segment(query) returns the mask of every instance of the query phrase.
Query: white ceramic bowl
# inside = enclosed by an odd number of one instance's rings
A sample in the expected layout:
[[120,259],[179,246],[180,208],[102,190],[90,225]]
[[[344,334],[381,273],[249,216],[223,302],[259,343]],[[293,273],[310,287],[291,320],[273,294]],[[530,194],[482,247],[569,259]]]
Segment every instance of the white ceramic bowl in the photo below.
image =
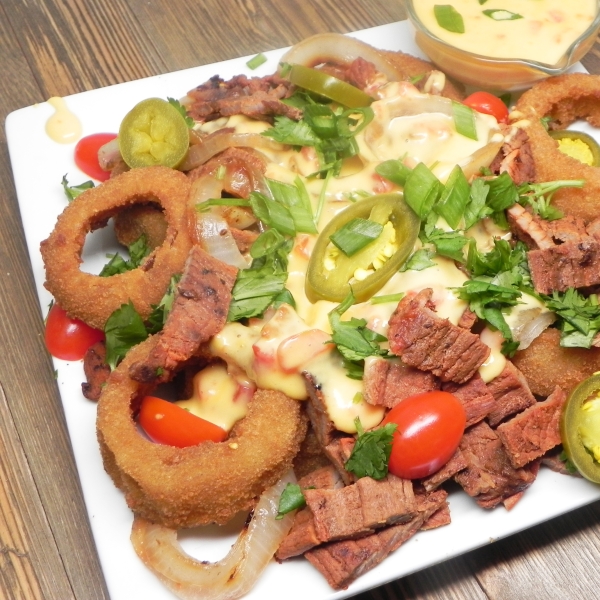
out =
[[415,7],[420,0],[406,0],[406,6],[410,20],[415,29],[415,38],[418,45],[434,64],[448,75],[468,85],[500,91],[516,91],[526,89],[538,81],[548,77],[562,74],[578,61],[592,48],[600,28],[600,0],[598,2],[596,17],[587,30],[572,43],[557,63],[551,65],[523,58],[496,58],[474,53],[460,49],[440,39],[426,27],[418,16]]

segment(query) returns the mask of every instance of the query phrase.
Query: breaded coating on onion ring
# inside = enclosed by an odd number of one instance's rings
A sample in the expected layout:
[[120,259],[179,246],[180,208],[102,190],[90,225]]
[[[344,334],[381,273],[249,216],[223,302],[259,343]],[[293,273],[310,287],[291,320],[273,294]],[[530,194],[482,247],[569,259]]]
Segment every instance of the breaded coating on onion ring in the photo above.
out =
[[516,105],[516,113],[512,116],[513,122],[518,119],[519,124],[528,134],[536,172],[536,182],[581,179],[585,180],[584,188],[562,188],[553,195],[553,205],[565,214],[581,218],[587,223],[596,218],[600,213],[600,168],[587,165],[561,152],[556,141],[549,136],[540,119],[547,117],[551,119],[551,128],[562,129],[577,119],[585,119],[594,126],[600,126],[600,76],[577,73],[549,78],[537,84],[521,96]]
[[560,331],[554,328],[548,328],[534,340],[528,348],[515,354],[512,361],[524,375],[533,393],[539,396],[546,397],[550,395],[556,386],[560,386],[567,394],[579,383],[600,369],[600,348],[568,348],[560,346]]
[[[169,168],[158,166],[131,170],[86,191],[69,204],[58,218],[56,225],[49,237],[40,244],[46,272],[45,286],[59,304],[71,317],[78,318],[94,327],[102,329],[110,315],[123,304],[130,300],[143,318],[149,316],[153,305],[158,304],[167,289],[171,276],[181,271],[192,244],[187,225],[187,199],[191,183],[184,174]],[[140,268],[110,277],[102,277],[80,271],[81,256],[87,234],[105,225],[107,220],[123,208],[150,201],[162,207],[167,223],[166,237],[163,243],[150,254]]]
[[111,375],[98,403],[97,433],[105,468],[117,487],[124,492],[129,506],[137,515],[170,528],[192,527],[211,523],[224,524],[240,511],[250,510],[263,491],[275,483],[291,466],[306,433],[307,423],[302,404],[280,392],[261,390],[256,392],[248,407],[248,414],[235,425],[228,439],[221,443],[205,442],[199,445],[181,449],[151,442],[140,433],[133,418],[136,404],[150,389],[131,379],[128,373],[130,365],[144,359],[152,350],[156,342],[154,336],[130,350],[124,360]]

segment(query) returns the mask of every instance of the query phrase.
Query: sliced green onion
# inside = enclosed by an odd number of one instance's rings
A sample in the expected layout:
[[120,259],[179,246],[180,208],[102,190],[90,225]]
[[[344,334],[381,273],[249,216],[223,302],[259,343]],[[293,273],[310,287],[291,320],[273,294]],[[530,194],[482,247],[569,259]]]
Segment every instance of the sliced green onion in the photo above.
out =
[[254,213],[258,219],[268,226],[273,228],[285,235],[295,236],[296,231],[293,217],[287,207],[257,192],[250,193],[250,204]]
[[407,179],[411,173],[411,169],[403,164],[400,160],[391,159],[378,164],[375,170],[378,174],[398,185],[403,186],[405,185]]
[[470,139],[478,140],[474,110],[460,102],[452,101],[452,107],[453,117],[455,126],[458,133]]
[[214,198],[195,204],[195,210],[199,212],[203,212],[214,206],[231,206],[250,207],[250,201],[240,198]]
[[442,184],[425,164],[419,163],[412,171],[405,184],[404,191],[404,198],[406,202],[414,212],[418,215],[421,220],[425,220],[431,211],[438,198],[442,188]]
[[299,177],[296,177],[294,184],[289,184],[267,178],[266,181],[275,201],[278,202],[288,208],[294,222],[296,232],[317,233],[312,207],[309,195],[305,185]]
[[352,256],[378,238],[383,230],[383,225],[374,221],[368,219],[358,218],[354,218],[330,236],[331,242],[341,251],[348,256]]
[[519,14],[506,10],[502,9],[489,9],[482,11],[485,15],[497,21],[501,21],[514,20],[523,18],[523,16]]
[[441,197],[435,208],[436,212],[443,217],[452,229],[457,229],[463,216],[470,197],[470,186],[461,168],[457,165],[455,166],[448,179]]
[[248,60],[246,64],[249,69],[253,70],[257,68],[266,62],[267,62],[267,57],[262,53],[260,53],[255,56],[249,60]]
[[370,303],[372,304],[395,303],[399,302],[405,295],[404,291],[399,293],[383,295],[379,296],[375,296],[370,299]]
[[434,5],[434,14],[438,24],[442,28],[454,33],[464,33],[465,31],[464,21],[462,15],[451,5]]

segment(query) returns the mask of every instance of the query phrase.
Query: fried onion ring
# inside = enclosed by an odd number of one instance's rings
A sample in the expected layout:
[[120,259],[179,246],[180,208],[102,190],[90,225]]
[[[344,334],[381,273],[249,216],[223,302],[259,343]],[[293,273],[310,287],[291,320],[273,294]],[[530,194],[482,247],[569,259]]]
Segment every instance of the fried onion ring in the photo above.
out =
[[[46,272],[45,286],[71,317],[78,318],[94,327],[102,329],[110,315],[123,304],[131,300],[137,311],[145,318],[150,314],[153,304],[158,304],[166,290],[172,275],[181,271],[192,245],[187,226],[187,199],[191,184],[184,174],[168,168],[158,166],[129,171],[83,193],[64,209],[49,237],[40,244]],[[164,242],[150,254],[140,268],[110,277],[100,277],[80,270],[81,256],[86,236],[90,232],[101,227],[122,208],[148,202],[157,203],[162,207],[168,225]]]
[[261,390],[256,392],[249,404],[247,415],[235,425],[228,439],[222,443],[205,442],[199,445],[181,449],[151,442],[139,432],[133,418],[137,405],[150,388],[131,379],[128,373],[131,364],[143,360],[151,351],[157,341],[154,336],[132,349],[116,370],[112,372],[98,403],[97,432],[105,468],[117,487],[125,493],[127,503],[137,516],[173,529],[216,523],[224,524],[238,512],[250,510],[264,490],[274,484],[288,471],[306,433],[306,418],[301,404],[280,392]]
[[539,83],[523,94],[517,103],[515,112],[511,118],[516,119],[529,136],[532,155],[535,163],[536,182],[582,179],[586,182],[582,188],[562,188],[553,195],[553,205],[567,215],[581,218],[587,223],[598,217],[600,190],[600,168],[587,165],[559,151],[557,141],[550,137],[542,124],[541,118],[550,117],[552,128],[561,129],[578,119],[586,119],[591,125],[600,126],[600,76],[576,73],[549,78]]

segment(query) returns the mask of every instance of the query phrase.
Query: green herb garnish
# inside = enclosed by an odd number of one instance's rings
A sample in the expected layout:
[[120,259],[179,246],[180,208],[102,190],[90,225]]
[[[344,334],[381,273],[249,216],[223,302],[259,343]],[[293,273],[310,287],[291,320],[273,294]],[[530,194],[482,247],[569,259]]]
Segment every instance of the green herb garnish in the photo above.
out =
[[89,180],[78,185],[70,186],[67,179],[67,175],[64,175],[61,182],[66,196],[67,196],[68,202],[72,201],[87,189],[90,189],[95,187],[94,181]]
[[437,22],[440,27],[448,31],[455,33],[464,33],[465,31],[464,21],[462,15],[451,5],[434,5],[434,14]]
[[332,234],[329,239],[337,248],[347,256],[352,256],[377,239],[381,234],[383,230],[383,225],[372,220],[360,218],[354,218]]
[[276,518],[278,520],[282,519],[288,513],[306,506],[306,502],[301,487],[297,484],[288,483],[282,492],[279,500],[278,511]]
[[266,62],[267,62],[267,57],[263,53],[259,53],[246,62],[247,67],[252,70],[256,69]]
[[502,9],[488,9],[482,11],[485,15],[497,21],[503,21],[521,19],[524,17],[519,14],[506,10]]
[[388,472],[388,465],[392,447],[393,434],[398,426],[394,423],[389,423],[382,427],[365,433],[358,416],[355,420],[358,436],[350,457],[345,464],[345,469],[353,473],[359,478],[368,476],[377,480],[385,478]]

